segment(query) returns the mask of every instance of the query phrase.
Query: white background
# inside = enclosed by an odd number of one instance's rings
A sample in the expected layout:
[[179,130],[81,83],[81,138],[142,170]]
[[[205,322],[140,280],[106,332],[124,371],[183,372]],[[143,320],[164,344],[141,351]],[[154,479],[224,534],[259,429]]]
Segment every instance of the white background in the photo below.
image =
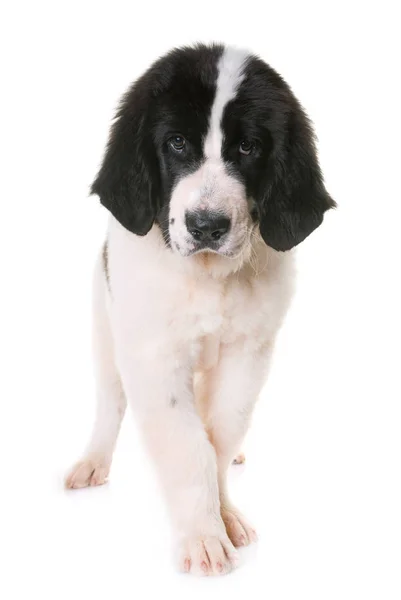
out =
[[[394,2],[224,2],[200,0],[192,2],[10,2],[1,5],[1,207],[0,262],[1,307],[0,452],[1,469],[0,594],[2,598],[113,599],[172,597],[179,598],[359,599],[401,599],[400,386],[400,158],[399,29]],[[237,572],[220,579],[198,579],[176,573],[171,559],[169,526],[153,473],[144,455],[131,414],[126,418],[107,487],[68,493],[61,488],[64,471],[79,455],[89,435],[94,406],[90,350],[90,288],[93,261],[103,238],[107,213],[87,192],[100,160],[114,108],[121,93],[155,58],[172,46],[199,41],[219,40],[250,48],[268,61],[288,80],[315,123],[327,187],[340,206],[300,248],[298,292],[281,334],[271,376],[261,398],[246,445],[247,465],[232,470],[232,494],[259,531],[260,543],[242,554],[243,564]]]

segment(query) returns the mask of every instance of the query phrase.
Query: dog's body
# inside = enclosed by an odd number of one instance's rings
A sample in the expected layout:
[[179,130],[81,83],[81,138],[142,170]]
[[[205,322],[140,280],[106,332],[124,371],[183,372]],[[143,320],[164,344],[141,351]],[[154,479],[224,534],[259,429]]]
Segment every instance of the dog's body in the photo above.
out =
[[94,349],[98,390],[98,413],[92,437],[84,459],[74,467],[66,481],[70,488],[103,483],[108,473],[127,398],[137,416],[148,448],[158,469],[175,527],[181,542],[181,567],[204,574],[227,572],[235,562],[235,547],[255,540],[255,532],[229,500],[225,476],[246,432],[252,410],[266,376],[275,339],[289,305],[293,288],[293,247],[321,223],[324,210],[334,205],[323,186],[307,121],[286,84],[265,63],[238,51],[216,46],[177,50],[154,65],[124,98],[101,170],[92,188],[112,213],[106,244],[97,263],[94,282]]

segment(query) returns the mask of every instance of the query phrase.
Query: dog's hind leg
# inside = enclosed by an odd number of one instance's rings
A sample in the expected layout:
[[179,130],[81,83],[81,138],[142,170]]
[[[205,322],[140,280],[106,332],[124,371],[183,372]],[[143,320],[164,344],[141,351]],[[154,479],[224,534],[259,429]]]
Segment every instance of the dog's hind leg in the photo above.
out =
[[233,463],[235,465],[239,465],[245,463],[245,454],[241,452],[234,458]]
[[65,484],[67,488],[79,488],[104,484],[111,466],[113,453],[121,424],[126,408],[126,401],[119,374],[114,361],[114,349],[107,308],[108,294],[109,294],[107,276],[104,267],[104,258],[101,254],[95,268],[93,292],[93,349],[96,385],[97,405],[95,422],[90,440],[82,459],[74,465],[66,477]]

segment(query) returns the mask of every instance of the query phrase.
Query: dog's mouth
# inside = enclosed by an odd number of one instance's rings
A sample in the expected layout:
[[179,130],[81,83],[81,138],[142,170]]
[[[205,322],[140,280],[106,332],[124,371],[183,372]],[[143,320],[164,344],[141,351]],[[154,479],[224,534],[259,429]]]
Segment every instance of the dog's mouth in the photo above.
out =
[[210,242],[204,243],[190,243],[182,245],[176,242],[173,245],[175,251],[184,257],[191,257],[197,255],[206,255],[211,254],[231,259],[236,259],[243,253],[247,240],[245,239],[233,246],[231,245]]
[[223,254],[224,252],[222,249],[223,245],[219,242],[208,241],[206,242],[195,242],[194,247],[191,254],[195,254],[203,252],[210,253]]
[[229,254],[211,246],[207,245],[201,247],[191,248],[187,248],[182,251],[179,245],[175,243],[175,248],[180,255],[184,257],[191,257],[197,255],[208,254],[212,254],[222,256],[228,256]]

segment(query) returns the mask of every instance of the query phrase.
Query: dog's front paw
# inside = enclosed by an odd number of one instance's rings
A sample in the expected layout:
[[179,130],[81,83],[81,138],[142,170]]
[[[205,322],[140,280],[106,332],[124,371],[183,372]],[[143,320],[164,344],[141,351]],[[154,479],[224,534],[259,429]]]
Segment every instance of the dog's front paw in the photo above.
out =
[[221,515],[227,531],[228,536],[235,547],[245,546],[250,544],[252,542],[256,542],[258,538],[256,532],[239,511],[232,506],[221,508]]
[[186,538],[182,543],[180,561],[180,569],[185,572],[203,576],[227,574],[235,567],[238,561],[238,555],[230,540],[224,532],[220,535],[214,535],[208,536],[202,535]]
[[68,473],[65,479],[65,487],[68,489],[77,489],[89,486],[103,485],[106,481],[110,470],[110,462],[106,460],[103,456],[97,455],[91,455],[76,463]]

